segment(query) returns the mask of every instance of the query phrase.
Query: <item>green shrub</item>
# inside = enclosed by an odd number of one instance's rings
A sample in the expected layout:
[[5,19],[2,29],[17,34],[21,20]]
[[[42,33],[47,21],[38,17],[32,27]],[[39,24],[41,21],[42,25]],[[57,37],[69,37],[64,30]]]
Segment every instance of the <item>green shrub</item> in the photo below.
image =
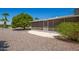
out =
[[0,28],[3,28],[3,25],[0,25]]
[[[1,23],[0,28],[4,28],[4,25],[2,24]],[[5,29],[6,28],[11,27],[11,25],[6,25]]]
[[58,31],[59,32],[65,37],[69,39],[76,40],[74,41],[79,41],[79,22],[64,22],[62,23],[61,23],[56,27]]

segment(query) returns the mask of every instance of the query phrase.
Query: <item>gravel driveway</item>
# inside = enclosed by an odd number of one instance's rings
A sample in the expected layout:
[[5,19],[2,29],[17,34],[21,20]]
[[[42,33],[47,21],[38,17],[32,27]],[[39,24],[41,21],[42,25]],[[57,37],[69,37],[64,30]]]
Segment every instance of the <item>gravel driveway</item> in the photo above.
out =
[[14,31],[10,29],[0,29],[0,50],[4,50],[15,51],[64,51],[65,50],[66,51],[79,50],[79,44],[77,43],[75,43],[63,41],[56,39],[42,37],[31,34],[28,33],[27,30],[21,31]]

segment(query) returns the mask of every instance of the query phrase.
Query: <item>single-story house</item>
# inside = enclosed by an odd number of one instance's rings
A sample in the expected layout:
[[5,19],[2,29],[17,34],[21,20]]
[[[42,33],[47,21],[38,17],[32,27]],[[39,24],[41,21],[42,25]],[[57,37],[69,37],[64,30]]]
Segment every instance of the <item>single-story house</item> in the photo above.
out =
[[79,22],[79,15],[71,15],[67,16],[64,16],[52,18],[42,20],[38,20],[32,21],[32,29],[47,30],[54,30],[54,26],[55,26],[62,22]]

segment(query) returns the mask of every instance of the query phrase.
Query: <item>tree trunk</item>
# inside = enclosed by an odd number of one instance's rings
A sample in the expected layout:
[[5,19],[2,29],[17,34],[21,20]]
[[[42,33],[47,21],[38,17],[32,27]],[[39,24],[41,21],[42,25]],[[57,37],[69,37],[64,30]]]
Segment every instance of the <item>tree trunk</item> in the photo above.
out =
[[27,28],[23,27],[24,30]]
[[4,21],[4,28],[6,28],[6,21]]

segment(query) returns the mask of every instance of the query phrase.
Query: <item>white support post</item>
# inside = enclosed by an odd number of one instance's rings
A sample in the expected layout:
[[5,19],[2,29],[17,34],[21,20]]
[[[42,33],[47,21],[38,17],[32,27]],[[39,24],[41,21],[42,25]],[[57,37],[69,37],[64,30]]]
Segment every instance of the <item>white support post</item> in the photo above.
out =
[[47,21],[47,32],[49,28],[49,21]]
[[42,27],[44,31],[44,20],[43,22],[43,27]]

